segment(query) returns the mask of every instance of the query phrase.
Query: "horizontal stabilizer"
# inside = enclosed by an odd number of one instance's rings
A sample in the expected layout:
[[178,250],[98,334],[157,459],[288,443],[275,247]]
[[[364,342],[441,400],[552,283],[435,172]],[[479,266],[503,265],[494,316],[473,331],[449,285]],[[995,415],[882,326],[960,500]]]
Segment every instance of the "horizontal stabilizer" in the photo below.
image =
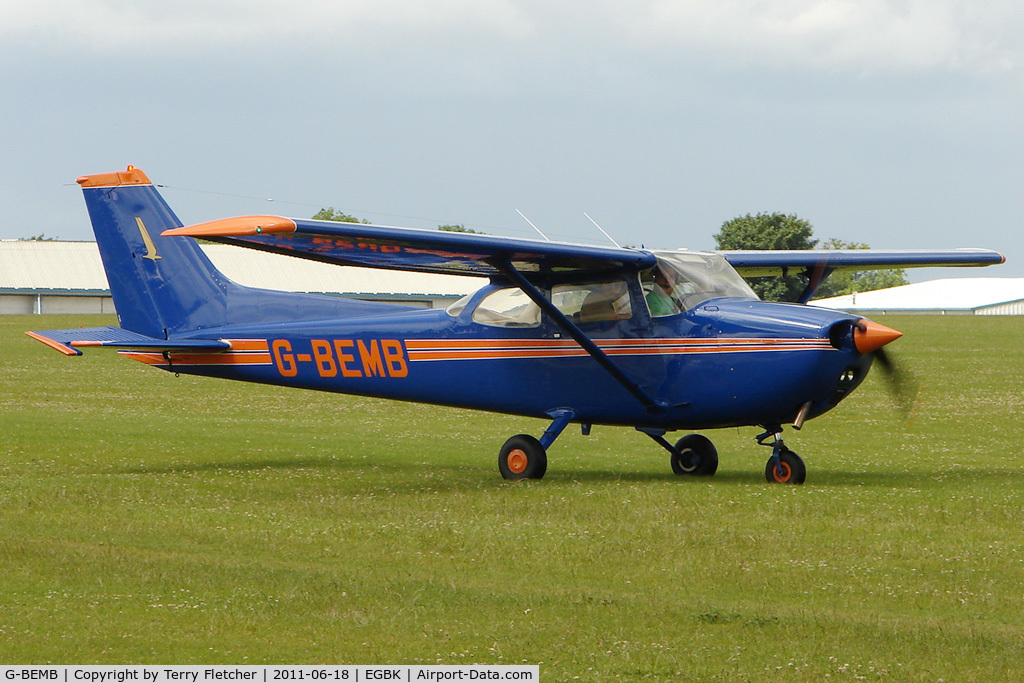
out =
[[170,340],[150,337],[117,327],[78,328],[26,332],[27,335],[66,355],[81,355],[80,347],[112,347],[122,349],[131,349],[161,351],[225,351],[231,348],[230,343],[225,341],[200,339]]

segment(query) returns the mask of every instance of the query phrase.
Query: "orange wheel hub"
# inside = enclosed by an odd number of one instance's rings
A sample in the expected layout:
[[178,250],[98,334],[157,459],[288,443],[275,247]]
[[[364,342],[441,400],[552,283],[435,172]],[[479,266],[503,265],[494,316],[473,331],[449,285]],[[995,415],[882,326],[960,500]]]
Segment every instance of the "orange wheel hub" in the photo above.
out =
[[520,449],[514,449],[507,454],[506,462],[510,471],[515,474],[520,474],[526,469],[529,460],[528,457],[524,451]]
[[779,462],[779,466],[773,469],[773,475],[776,481],[782,483],[788,482],[792,475],[792,469],[788,462]]

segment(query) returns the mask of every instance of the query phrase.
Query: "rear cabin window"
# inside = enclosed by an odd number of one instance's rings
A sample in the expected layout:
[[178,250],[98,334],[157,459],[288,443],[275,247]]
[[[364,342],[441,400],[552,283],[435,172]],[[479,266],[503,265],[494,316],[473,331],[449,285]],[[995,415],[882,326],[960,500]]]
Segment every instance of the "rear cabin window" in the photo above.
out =
[[[628,284],[623,280],[614,281],[564,284],[554,286],[551,291],[550,299],[554,306],[573,322],[586,323],[622,320],[633,317]],[[472,315],[473,322],[493,327],[522,328],[538,327],[541,323],[541,309],[519,288],[503,288],[490,293],[478,304]],[[448,312],[456,316],[465,304],[460,301],[448,308]]]
[[526,328],[539,326],[541,321],[541,312],[539,307],[521,290],[517,288],[507,288],[493,291],[481,301],[473,313],[472,318],[475,323],[496,327],[503,327]]
[[627,283],[623,280],[611,281],[580,284],[569,284],[557,285],[552,289],[551,298],[552,304],[573,321],[579,323],[600,322],[627,319],[633,315]]

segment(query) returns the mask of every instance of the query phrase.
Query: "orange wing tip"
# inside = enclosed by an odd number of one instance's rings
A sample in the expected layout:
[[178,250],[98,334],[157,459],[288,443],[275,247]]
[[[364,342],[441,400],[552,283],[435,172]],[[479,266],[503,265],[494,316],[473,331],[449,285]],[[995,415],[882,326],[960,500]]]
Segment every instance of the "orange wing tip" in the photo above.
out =
[[296,225],[293,220],[279,216],[263,215],[253,215],[221,219],[194,225],[166,230],[160,233],[165,236],[186,236],[201,237],[224,236],[251,236],[261,234],[295,233]]
[[901,337],[902,333],[875,322],[863,318],[854,330],[854,340],[856,348],[860,353],[865,354],[872,352]]
[[81,355],[81,352],[67,345],[34,332],[28,331],[25,333],[30,337],[63,354],[69,356],[76,356]]
[[93,187],[110,187],[126,185],[152,185],[151,181],[142,170],[130,165],[125,171],[88,175],[84,175],[77,178],[76,182],[84,188]]

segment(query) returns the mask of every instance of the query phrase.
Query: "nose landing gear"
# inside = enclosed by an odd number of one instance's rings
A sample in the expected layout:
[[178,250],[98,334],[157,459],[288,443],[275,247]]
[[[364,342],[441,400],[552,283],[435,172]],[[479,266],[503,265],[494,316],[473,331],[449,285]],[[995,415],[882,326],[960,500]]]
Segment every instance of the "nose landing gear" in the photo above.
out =
[[800,484],[804,483],[806,476],[806,468],[802,460],[797,454],[786,447],[782,438],[781,425],[765,426],[766,431],[757,437],[758,444],[773,447],[772,456],[768,459],[765,470],[766,480],[771,483]]

